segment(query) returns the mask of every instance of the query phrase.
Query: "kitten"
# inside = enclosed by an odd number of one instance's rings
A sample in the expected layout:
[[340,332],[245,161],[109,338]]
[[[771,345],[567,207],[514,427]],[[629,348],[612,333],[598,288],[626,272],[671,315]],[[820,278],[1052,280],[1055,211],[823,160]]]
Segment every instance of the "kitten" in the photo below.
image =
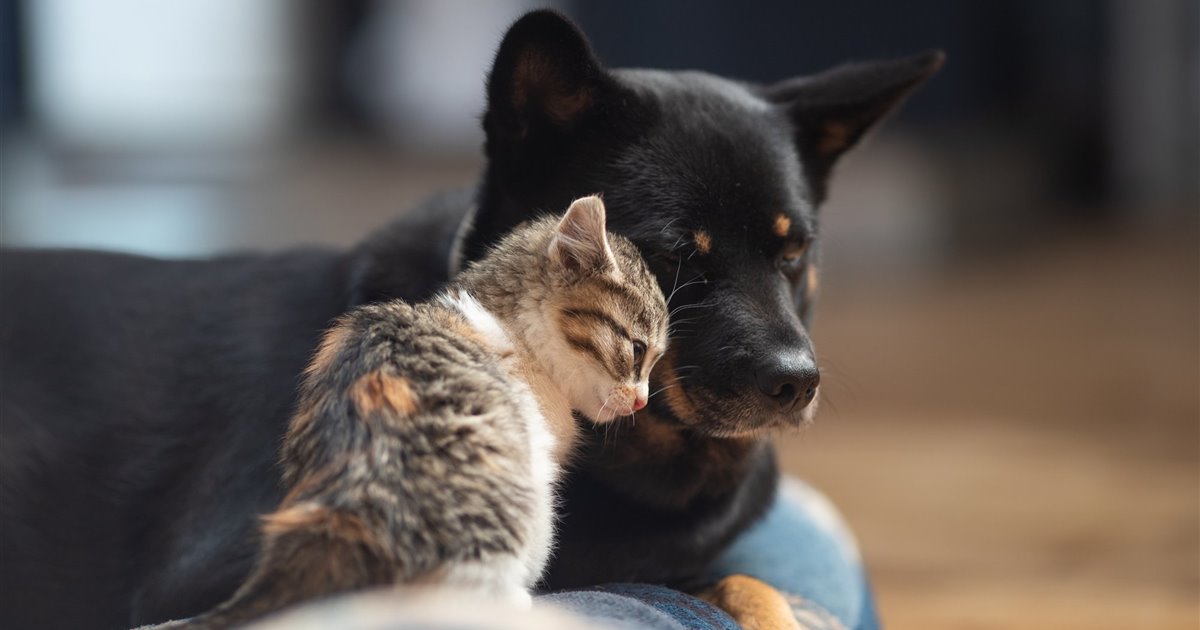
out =
[[599,424],[645,407],[649,372],[666,347],[668,313],[661,291],[632,242],[605,231],[605,208],[597,196],[575,200],[561,220],[545,218],[516,229],[477,263],[464,270],[438,298],[415,306],[398,301],[362,307],[344,316],[327,334],[307,371],[299,403],[282,447],[283,481],[290,490],[276,511],[264,516],[259,557],[251,575],[231,599],[211,611],[171,627],[216,628],[244,622],[294,603],[334,593],[389,584],[436,584],[463,587],[527,606],[552,546],[555,481],[577,438],[573,409]]

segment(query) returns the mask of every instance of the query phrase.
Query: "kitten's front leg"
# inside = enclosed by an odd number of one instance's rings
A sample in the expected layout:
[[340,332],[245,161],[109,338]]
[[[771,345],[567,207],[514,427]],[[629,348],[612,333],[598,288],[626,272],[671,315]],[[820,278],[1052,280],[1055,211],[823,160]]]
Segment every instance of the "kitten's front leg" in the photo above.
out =
[[526,610],[532,607],[532,599],[529,586],[530,578],[527,563],[517,556],[495,558],[489,561],[456,564],[448,568],[437,583],[453,589],[460,589],[482,594],[490,598],[498,600],[519,609]]

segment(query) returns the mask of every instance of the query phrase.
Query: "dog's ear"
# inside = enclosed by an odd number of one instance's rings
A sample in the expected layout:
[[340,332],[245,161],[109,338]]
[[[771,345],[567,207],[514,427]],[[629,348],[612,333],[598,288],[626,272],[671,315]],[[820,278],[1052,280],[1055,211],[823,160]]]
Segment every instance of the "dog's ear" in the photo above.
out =
[[784,81],[765,88],[766,98],[786,108],[796,128],[796,139],[807,175],[819,200],[824,197],[827,179],[837,159],[857,143],[868,130],[903,101],[913,90],[937,72],[944,62],[944,54],[939,51],[931,51],[902,59],[846,64],[818,74]]
[[540,143],[572,130],[593,112],[600,87],[606,77],[584,34],[563,15],[551,10],[540,10],[526,14],[510,27],[499,47],[487,83],[488,104],[484,120],[488,155],[493,158],[523,146]]

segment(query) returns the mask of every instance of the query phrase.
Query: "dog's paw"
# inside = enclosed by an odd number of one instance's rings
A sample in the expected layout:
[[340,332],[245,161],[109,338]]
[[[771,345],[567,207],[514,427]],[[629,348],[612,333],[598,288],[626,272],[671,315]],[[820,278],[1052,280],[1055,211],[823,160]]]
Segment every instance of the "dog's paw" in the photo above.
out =
[[700,598],[728,613],[744,630],[813,630],[801,624],[797,619],[788,601],[784,595],[769,585],[755,578],[744,575],[731,575],[698,594]]

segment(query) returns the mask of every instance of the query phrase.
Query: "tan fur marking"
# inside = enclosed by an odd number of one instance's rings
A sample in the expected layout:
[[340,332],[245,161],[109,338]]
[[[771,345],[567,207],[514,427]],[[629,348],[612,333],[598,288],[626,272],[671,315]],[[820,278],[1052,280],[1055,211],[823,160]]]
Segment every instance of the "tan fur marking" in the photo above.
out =
[[324,506],[310,502],[306,502],[285,507],[263,517],[262,532],[268,536],[279,536],[298,530],[318,530],[328,537],[365,544],[370,544],[373,540],[368,529],[358,516],[342,512],[331,510]]
[[745,630],[800,630],[802,627],[795,617],[784,595],[760,580],[744,575],[733,575],[723,579],[715,585],[699,594],[700,598],[727,612]]
[[773,233],[780,238],[785,238],[788,236],[791,225],[791,220],[785,213],[779,213],[776,217],[773,226]]
[[288,438],[291,439],[303,432],[313,420],[316,411],[311,407],[307,407],[296,412],[289,425],[288,432]]
[[815,298],[819,290],[819,280],[817,266],[809,264],[806,272],[805,293],[806,300],[811,300]]
[[708,254],[711,250],[712,243],[710,235],[705,230],[697,230],[693,233],[693,237],[697,252],[703,255]]
[[548,112],[557,119],[563,121],[570,121],[591,104],[591,93],[586,90],[581,90],[568,94],[556,94],[556,98],[549,99],[546,104]]
[[350,335],[350,327],[340,322],[325,333],[318,348],[305,372],[309,376],[326,371],[330,368]]
[[665,355],[661,358],[659,364],[669,376],[673,383],[662,391],[671,410],[678,418],[685,421],[696,417],[697,412],[694,405],[684,392],[681,383],[680,375],[675,374],[674,351],[669,349]]
[[850,141],[851,128],[848,124],[839,122],[827,122],[822,130],[821,139],[817,147],[820,154],[827,157],[831,157],[847,149]]
[[650,417],[645,422],[639,415],[635,427],[638,439],[658,457],[678,453],[684,444],[681,432],[676,428],[656,419],[653,415],[646,414]]
[[360,413],[365,416],[384,410],[403,415],[410,415],[416,411],[417,407],[412,391],[407,381],[402,377],[377,370],[360,378],[352,388],[351,395]]
[[589,106],[592,100],[591,91],[585,87],[572,91],[570,86],[556,73],[552,62],[539,52],[525,51],[519,56],[513,75],[513,102],[518,110],[526,107],[531,96],[536,100],[540,100],[547,113],[561,122],[568,122]]

